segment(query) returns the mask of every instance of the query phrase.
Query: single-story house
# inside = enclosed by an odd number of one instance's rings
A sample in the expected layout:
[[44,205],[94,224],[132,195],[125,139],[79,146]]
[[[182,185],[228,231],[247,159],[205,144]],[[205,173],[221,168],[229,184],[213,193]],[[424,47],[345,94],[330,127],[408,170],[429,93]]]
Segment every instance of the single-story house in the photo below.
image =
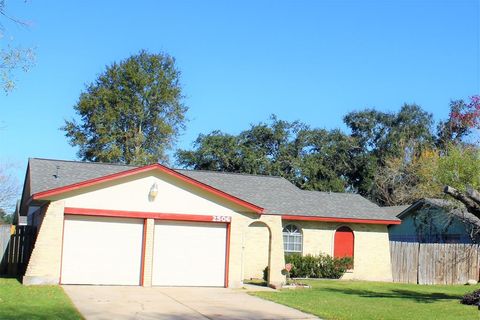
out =
[[391,225],[389,228],[389,236],[391,241],[430,243],[471,243],[478,235],[480,228],[480,220],[472,214],[468,212],[464,206],[444,199],[430,198],[425,198],[417,201],[411,205],[391,207],[384,209],[396,215],[403,222],[398,225]]
[[36,227],[38,231],[36,242],[23,280],[24,284],[83,284],[159,286],[211,286],[240,287],[245,279],[262,277],[262,271],[269,266],[269,285],[277,286],[284,282],[285,253],[315,254],[324,253],[337,256],[352,256],[354,260],[353,269],[343,276],[348,279],[392,281],[389,249],[388,226],[401,223],[398,219],[358,194],[303,191],[281,177],[176,169],[157,164],[138,167],[113,164],[54,160],[31,158],[28,164],[19,214],[27,217],[28,224]]

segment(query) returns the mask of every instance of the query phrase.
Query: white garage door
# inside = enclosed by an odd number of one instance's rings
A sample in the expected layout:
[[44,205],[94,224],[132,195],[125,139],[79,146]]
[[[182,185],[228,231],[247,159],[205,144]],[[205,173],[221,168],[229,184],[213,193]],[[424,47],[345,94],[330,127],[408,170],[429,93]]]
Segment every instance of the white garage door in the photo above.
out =
[[224,286],[226,246],[226,224],[159,221],[155,225],[154,248],[152,285],[171,286]]
[[85,216],[65,216],[62,264],[61,283],[66,284],[89,284],[112,285],[140,285],[142,251],[143,227],[143,219],[112,218]]

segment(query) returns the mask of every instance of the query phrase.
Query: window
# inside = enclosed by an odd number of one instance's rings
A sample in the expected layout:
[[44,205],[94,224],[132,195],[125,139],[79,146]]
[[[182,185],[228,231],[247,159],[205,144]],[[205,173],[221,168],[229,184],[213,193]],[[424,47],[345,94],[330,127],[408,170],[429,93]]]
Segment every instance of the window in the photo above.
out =
[[303,236],[300,230],[297,226],[293,225],[288,225],[284,227],[283,231],[284,251],[287,253],[301,253],[302,251]]

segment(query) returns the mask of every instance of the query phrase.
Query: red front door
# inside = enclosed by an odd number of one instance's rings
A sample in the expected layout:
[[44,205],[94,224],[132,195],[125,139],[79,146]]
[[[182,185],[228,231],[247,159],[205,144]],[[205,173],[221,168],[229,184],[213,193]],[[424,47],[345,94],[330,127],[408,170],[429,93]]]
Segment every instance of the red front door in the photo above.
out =
[[352,230],[348,227],[343,226],[336,230],[334,238],[334,257],[340,258],[345,257],[354,257],[354,235]]

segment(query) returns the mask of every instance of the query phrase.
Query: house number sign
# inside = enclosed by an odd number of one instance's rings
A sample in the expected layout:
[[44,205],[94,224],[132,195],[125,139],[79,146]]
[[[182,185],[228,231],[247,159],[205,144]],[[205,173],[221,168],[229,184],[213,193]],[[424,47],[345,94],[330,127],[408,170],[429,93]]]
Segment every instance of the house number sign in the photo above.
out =
[[225,223],[231,222],[231,217],[229,216],[212,216],[212,221],[215,222],[227,222]]

